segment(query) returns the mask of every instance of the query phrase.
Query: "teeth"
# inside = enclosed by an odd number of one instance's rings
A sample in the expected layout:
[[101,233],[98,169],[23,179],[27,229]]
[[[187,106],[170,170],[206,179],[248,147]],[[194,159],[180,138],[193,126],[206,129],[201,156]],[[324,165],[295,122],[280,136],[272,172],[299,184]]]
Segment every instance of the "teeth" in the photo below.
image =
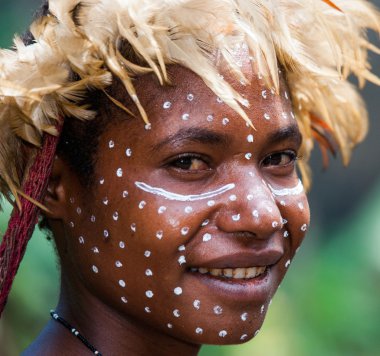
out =
[[203,268],[205,267],[197,268],[191,268],[191,272],[198,272],[202,274],[209,274],[216,277],[220,277],[222,276],[227,278],[242,279],[251,279],[256,277],[262,274],[266,271],[267,267],[265,266],[259,266],[261,267],[238,268],[233,268],[235,269],[229,268],[222,269],[212,268]]

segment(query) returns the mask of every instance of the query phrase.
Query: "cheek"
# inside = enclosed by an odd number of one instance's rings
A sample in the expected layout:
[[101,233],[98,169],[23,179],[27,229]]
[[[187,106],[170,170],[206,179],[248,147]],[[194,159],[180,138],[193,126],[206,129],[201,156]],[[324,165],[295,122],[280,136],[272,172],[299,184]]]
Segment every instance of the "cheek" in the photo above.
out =
[[[276,198],[279,207],[282,215],[284,224],[283,233],[284,239],[288,240],[287,246],[289,247],[290,260],[294,256],[303,240],[308,230],[310,222],[310,211],[308,201],[306,195],[304,193],[286,197]],[[287,260],[287,264],[287,268],[289,264]]]

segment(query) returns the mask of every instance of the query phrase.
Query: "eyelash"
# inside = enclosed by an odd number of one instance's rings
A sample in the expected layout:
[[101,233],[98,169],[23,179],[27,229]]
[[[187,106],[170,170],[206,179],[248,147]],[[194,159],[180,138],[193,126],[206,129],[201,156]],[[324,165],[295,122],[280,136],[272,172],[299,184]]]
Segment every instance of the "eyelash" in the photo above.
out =
[[[209,170],[210,168],[208,161],[206,158],[200,155],[189,153],[185,153],[187,154],[183,154],[176,157],[167,164],[167,166],[181,171],[194,172]],[[207,169],[195,169],[186,168],[182,167],[187,165],[185,162],[181,168],[181,161],[186,161],[184,160],[188,160],[187,164],[188,163],[192,164],[191,161],[194,160],[198,160],[207,165]]]
[[[300,157],[298,157],[295,151],[289,150],[285,150],[287,151],[276,152],[269,155],[264,158],[261,163],[263,167],[286,167],[295,163]],[[284,164],[270,164],[270,160],[281,158],[284,155],[288,156],[289,160],[290,161]]]

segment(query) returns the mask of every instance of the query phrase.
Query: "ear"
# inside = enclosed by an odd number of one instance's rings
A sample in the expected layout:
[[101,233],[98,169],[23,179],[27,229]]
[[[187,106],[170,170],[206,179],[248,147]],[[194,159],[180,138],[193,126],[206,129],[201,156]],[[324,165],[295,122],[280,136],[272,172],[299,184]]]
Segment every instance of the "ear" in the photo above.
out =
[[67,187],[64,183],[69,170],[66,163],[60,158],[56,155],[52,171],[49,181],[47,191],[43,203],[48,210],[43,213],[47,218],[52,219],[64,220],[66,215],[67,199]]

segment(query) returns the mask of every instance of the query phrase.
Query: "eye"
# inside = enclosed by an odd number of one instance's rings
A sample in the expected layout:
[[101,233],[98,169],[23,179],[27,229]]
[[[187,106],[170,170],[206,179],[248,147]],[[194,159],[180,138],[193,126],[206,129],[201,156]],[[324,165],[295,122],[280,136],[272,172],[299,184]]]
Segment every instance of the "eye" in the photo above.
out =
[[200,171],[207,170],[210,168],[206,161],[200,157],[196,155],[189,154],[187,155],[183,155],[179,157],[176,158],[169,163],[169,166],[180,170],[189,171]]
[[289,165],[295,162],[297,158],[296,152],[288,150],[290,151],[287,151],[279,152],[271,154],[264,158],[263,162],[262,160],[262,165],[265,167],[277,166],[278,167],[284,167]]

